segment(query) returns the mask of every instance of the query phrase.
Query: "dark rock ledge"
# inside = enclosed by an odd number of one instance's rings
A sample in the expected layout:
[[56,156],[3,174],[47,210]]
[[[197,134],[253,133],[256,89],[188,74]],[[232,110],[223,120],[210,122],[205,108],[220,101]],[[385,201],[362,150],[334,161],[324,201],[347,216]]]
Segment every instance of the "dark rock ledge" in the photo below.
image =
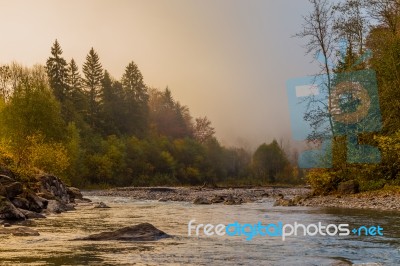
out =
[[132,226],[126,227],[113,231],[104,232],[87,236],[87,237],[75,239],[76,240],[104,241],[112,240],[127,241],[154,241],[162,239],[171,237],[171,236],[153,226],[152,224],[148,223],[142,223]]
[[13,221],[24,220],[34,218],[45,218],[45,214],[56,213],[72,210],[74,210],[75,200],[82,200],[83,198],[79,189],[72,187],[68,187],[62,180],[52,175],[44,174],[36,177],[28,182],[21,182],[15,179],[13,174],[5,175],[9,172],[0,171],[0,224],[9,221]]

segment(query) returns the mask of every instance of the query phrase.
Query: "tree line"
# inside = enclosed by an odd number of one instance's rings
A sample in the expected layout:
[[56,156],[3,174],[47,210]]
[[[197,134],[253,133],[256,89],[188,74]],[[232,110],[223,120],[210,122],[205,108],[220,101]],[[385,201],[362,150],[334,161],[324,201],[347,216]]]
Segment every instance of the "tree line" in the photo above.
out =
[[141,71],[133,61],[127,65],[121,79],[116,79],[102,66],[99,55],[91,48],[80,71],[74,59],[67,61],[63,56],[61,45],[56,39],[51,48],[50,55],[45,64],[25,67],[15,63],[0,66],[0,166],[10,168],[22,178],[32,178],[34,174],[43,171],[58,175],[71,184],[80,187],[101,186],[157,185],[242,184],[260,184],[274,182],[300,182],[298,172],[289,161],[286,154],[276,141],[269,144],[262,144],[253,155],[241,148],[228,148],[221,145],[215,136],[215,130],[207,117],[192,118],[188,107],[175,100],[169,88],[162,90],[148,87],[145,83]]

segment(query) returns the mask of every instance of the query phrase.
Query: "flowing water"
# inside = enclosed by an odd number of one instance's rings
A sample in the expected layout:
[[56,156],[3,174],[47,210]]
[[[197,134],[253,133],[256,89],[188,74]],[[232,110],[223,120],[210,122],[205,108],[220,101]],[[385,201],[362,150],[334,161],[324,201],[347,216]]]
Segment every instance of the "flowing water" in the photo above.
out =
[[[217,205],[195,205],[184,202],[166,202],[142,201],[118,197],[90,197],[94,201],[103,201],[112,208],[106,209],[94,209],[92,205],[81,205],[74,211],[51,216],[30,222],[32,227],[40,232],[40,236],[21,237],[0,235],[0,265],[134,265],[258,265],[400,265],[400,229],[399,212],[301,207],[272,207],[272,200],[235,206]],[[348,223],[350,227],[379,225],[384,228],[384,236],[357,236],[353,234],[346,236],[292,236],[283,241],[280,237],[258,236],[249,241],[245,241],[245,236],[188,236],[188,221],[196,219],[195,225],[200,223],[227,224],[237,221],[241,223],[256,223],[260,220],[263,224],[280,222],[292,224],[296,221],[303,224],[333,224]],[[126,226],[134,225],[143,222],[148,222],[174,237],[153,242],[89,241],[70,241],[73,239],[104,231],[114,230]]]

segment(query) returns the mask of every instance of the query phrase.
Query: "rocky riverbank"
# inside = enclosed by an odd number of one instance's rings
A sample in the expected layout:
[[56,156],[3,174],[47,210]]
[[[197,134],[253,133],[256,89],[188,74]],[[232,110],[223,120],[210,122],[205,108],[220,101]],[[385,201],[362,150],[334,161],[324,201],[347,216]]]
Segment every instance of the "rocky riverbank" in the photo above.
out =
[[14,221],[30,219],[31,218],[45,218],[45,215],[52,213],[58,213],[74,209],[74,205],[75,201],[84,200],[78,188],[69,187],[57,177],[45,174],[37,176],[26,182],[18,181],[11,172],[3,172],[0,172],[0,223],[7,224]]
[[195,204],[226,204],[228,205],[255,202],[267,198],[278,198],[283,196],[285,197],[292,198],[297,195],[306,196],[310,191],[310,189],[301,187],[297,188],[281,188],[269,187],[247,188],[211,188],[189,187],[126,187],[122,188],[117,188],[106,190],[85,191],[82,193],[86,196],[104,196],[127,197],[139,200],[175,201],[181,201],[192,202]]
[[312,192],[310,188],[301,187],[291,188],[262,187],[254,188],[210,188],[188,187],[126,187],[106,190],[84,191],[83,194],[87,196],[103,196],[128,197],[139,200],[178,201],[182,201],[191,202],[195,204],[224,204],[229,205],[254,202],[269,198],[273,201],[275,206],[300,206],[327,207],[369,209],[389,210],[400,211],[400,192],[392,191],[377,191],[349,194],[318,196],[312,196]]
[[390,191],[380,190],[382,191],[376,191],[366,192],[348,195],[333,195],[321,196],[307,197],[299,200],[296,204],[302,206],[325,207],[354,208],[357,209],[370,209],[385,210],[400,211],[400,192]]

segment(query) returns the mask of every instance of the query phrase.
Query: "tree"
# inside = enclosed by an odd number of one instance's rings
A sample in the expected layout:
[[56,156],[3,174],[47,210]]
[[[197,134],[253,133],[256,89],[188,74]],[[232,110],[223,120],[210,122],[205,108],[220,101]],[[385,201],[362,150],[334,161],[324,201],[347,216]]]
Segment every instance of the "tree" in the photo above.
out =
[[203,143],[210,139],[214,137],[215,132],[214,128],[211,125],[211,121],[206,117],[200,117],[195,119],[195,123],[193,131],[194,138],[201,143]]
[[121,81],[125,94],[125,105],[126,111],[125,115],[126,131],[125,133],[130,135],[143,136],[147,129],[148,123],[148,104],[149,96],[147,90],[147,88],[144,83],[142,75],[138,67],[134,62],[130,62],[126,68]]
[[131,122],[127,120],[126,109],[126,105],[124,97],[124,92],[121,83],[112,79],[108,71],[104,71],[104,77],[102,81],[102,86],[103,104],[102,108],[103,128],[103,132],[107,135],[113,135],[111,134],[120,135],[126,132],[126,126]]
[[177,138],[192,137],[192,130],[191,117],[188,109],[186,106],[182,106],[179,102],[175,102],[172,96],[171,92],[168,87],[162,92],[155,89],[150,90],[149,106],[150,114],[150,118],[152,125],[156,130],[159,134],[173,138]]
[[289,163],[283,150],[279,146],[276,140],[274,140],[269,144],[263,144],[258,147],[253,156],[252,167],[254,172],[257,177],[269,182],[275,182],[279,178],[279,174],[283,173],[285,167],[289,165]]
[[[308,38],[306,45],[306,54],[313,54],[314,58],[323,57],[320,63],[320,68],[322,73],[326,74],[326,78],[324,84],[320,84],[327,92],[328,98],[327,100],[328,104],[320,108],[320,102],[312,96],[308,98],[309,101],[310,111],[305,114],[305,120],[310,122],[310,125],[313,131],[307,138],[311,141],[315,141],[322,138],[326,138],[328,134],[334,135],[334,130],[332,118],[329,112],[332,106],[331,97],[330,98],[332,87],[332,71],[330,65],[335,55],[334,50],[334,22],[333,5],[326,0],[309,0],[312,5],[312,10],[308,15],[303,17],[304,21],[303,25],[303,30],[294,36],[302,38]],[[320,126],[325,119],[328,119],[329,123],[329,129],[321,129]]]
[[393,34],[397,34],[400,26],[400,2],[397,0],[365,0],[367,8],[367,11],[371,18],[377,20],[379,24],[383,25],[386,28]]
[[1,134],[3,138],[10,141],[15,158],[17,166],[29,165],[33,159],[33,152],[40,148],[45,148],[49,151],[63,141],[65,136],[65,129],[61,114],[60,104],[55,98],[48,84],[45,69],[39,65],[31,69],[21,67],[19,72],[21,76],[17,78],[24,81],[19,83],[10,99],[4,107],[1,113],[0,119],[1,123]]
[[61,102],[65,100],[67,88],[66,82],[67,72],[67,64],[65,60],[62,56],[63,52],[57,38],[51,48],[51,56],[47,59],[46,66],[47,74],[49,78],[50,85],[54,92],[55,98]]
[[12,93],[11,75],[11,71],[9,66],[7,65],[2,65],[4,66],[0,66],[0,99],[4,100],[2,101],[7,101],[11,95]]
[[341,39],[346,41],[347,47],[351,52],[360,55],[364,52],[364,47],[368,29],[369,25],[368,21],[365,15],[363,0],[346,0],[345,2],[334,5],[333,10],[339,15],[335,18],[334,27],[335,33],[337,39]]
[[102,89],[103,70],[98,54],[91,48],[86,58],[86,61],[83,66],[83,72],[85,77],[84,82],[85,88],[88,95],[89,108],[87,116],[88,121],[91,126],[94,127],[99,125],[99,116],[102,97],[101,93]]

